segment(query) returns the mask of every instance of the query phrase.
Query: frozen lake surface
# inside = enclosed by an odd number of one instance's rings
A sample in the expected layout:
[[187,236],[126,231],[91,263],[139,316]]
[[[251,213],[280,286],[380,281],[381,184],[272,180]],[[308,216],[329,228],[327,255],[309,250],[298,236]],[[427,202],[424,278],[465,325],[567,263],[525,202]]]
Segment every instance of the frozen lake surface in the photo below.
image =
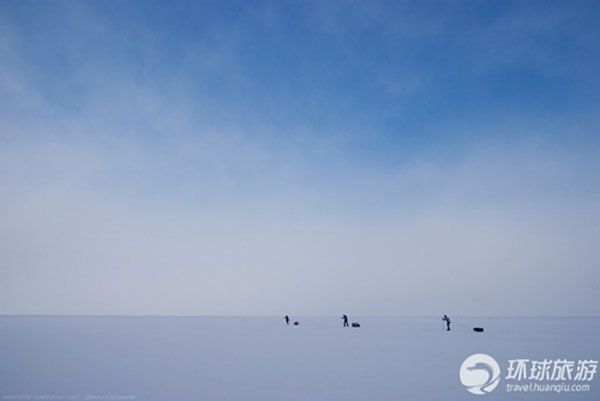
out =
[[[173,401],[186,400],[327,401],[342,400],[371,401],[404,400],[411,401],[479,399],[494,400],[600,400],[600,374],[593,379],[588,392],[536,393],[507,393],[505,377],[509,360],[519,358],[538,360],[548,359],[587,360],[600,358],[600,318],[453,318],[453,331],[445,332],[440,317],[351,317],[351,321],[360,321],[362,328],[343,328],[338,317],[299,317],[300,326],[286,326],[281,317],[126,317],[58,316],[1,316],[0,321],[0,396],[4,399],[99,399],[123,399]],[[495,358],[502,370],[500,385],[488,395],[478,396],[468,393],[459,380],[459,368],[465,357],[475,353],[485,353]],[[483,326],[486,332],[479,334],[470,329],[474,326]]]

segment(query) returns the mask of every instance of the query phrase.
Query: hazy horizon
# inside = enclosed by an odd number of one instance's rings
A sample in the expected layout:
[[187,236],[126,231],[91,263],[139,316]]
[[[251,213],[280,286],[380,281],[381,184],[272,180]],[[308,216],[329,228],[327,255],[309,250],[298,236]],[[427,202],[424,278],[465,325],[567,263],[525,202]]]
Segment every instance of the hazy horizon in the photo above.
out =
[[[323,314],[311,314],[307,315],[303,314],[298,315],[284,312],[283,314],[271,315],[267,314],[263,315],[211,315],[207,314],[203,315],[179,314],[109,314],[55,313],[45,313],[41,314],[29,313],[22,314],[8,313],[0,314],[3,317],[124,317],[141,318],[145,317],[154,318],[216,318],[260,318],[281,320],[285,315],[289,315],[290,319],[302,320],[304,318],[316,318],[331,319],[337,321],[340,319],[340,314],[335,315],[331,314],[327,315]],[[492,318],[495,319],[600,319],[600,315],[466,315],[456,314],[451,316],[454,319]],[[442,314],[432,315],[393,315],[371,314],[350,314],[349,318],[354,319],[367,318],[380,319],[390,319],[394,318],[405,319],[422,319],[424,318],[438,320]],[[341,311],[340,313],[348,314],[348,311]]]

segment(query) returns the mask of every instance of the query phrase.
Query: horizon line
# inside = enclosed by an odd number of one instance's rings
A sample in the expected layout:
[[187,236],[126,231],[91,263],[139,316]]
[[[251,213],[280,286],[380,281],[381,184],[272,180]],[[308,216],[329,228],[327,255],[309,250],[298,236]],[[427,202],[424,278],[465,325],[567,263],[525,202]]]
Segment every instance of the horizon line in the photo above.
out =
[[[0,317],[165,317],[180,318],[184,317],[207,318],[280,318],[286,314],[258,314],[254,315],[250,314],[246,315],[225,314],[221,315],[185,314],[116,314],[108,313],[0,313]],[[481,315],[477,314],[469,315],[454,314],[455,318],[533,318],[600,318],[600,315]],[[399,315],[387,314],[383,315],[373,314],[353,314],[353,316],[363,317],[384,318],[432,318],[442,316],[429,314],[415,315]],[[298,317],[319,318],[324,318],[337,317],[337,315],[331,314],[324,315],[316,314],[299,314],[294,316]]]

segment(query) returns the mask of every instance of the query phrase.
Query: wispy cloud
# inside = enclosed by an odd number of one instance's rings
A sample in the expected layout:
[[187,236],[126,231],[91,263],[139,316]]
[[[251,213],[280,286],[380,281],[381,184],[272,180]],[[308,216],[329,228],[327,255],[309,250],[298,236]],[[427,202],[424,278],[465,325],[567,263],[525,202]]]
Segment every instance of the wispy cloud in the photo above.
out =
[[[567,88],[595,81],[578,68],[558,66],[556,56],[579,53],[592,33],[578,31],[577,45],[546,47],[540,42],[574,35],[564,24],[582,17],[577,9],[559,18],[552,9],[538,18],[520,10],[514,15],[477,13],[476,29],[454,25],[466,17],[459,11],[438,10],[431,18],[423,16],[430,7],[353,4],[338,13],[337,6],[314,4],[300,10],[274,5],[241,10],[239,17],[211,8],[169,15],[181,23],[161,23],[163,16],[150,8],[146,17],[131,13],[124,4],[117,14],[102,7],[65,3],[45,16],[23,13],[22,5],[3,5],[0,41],[0,175],[0,313],[187,313],[210,314],[333,313],[351,309],[354,313],[411,314],[449,312],[467,314],[599,314],[595,300],[600,284],[595,238],[600,234],[600,181],[597,174],[598,122],[591,111],[597,104],[593,84],[581,98],[564,89],[565,99],[530,104],[481,78],[498,74],[536,100],[558,88],[532,88],[513,67],[524,62],[538,75],[552,70]],[[583,64],[590,66],[598,61],[593,53]],[[54,42],[42,41],[52,31]]]

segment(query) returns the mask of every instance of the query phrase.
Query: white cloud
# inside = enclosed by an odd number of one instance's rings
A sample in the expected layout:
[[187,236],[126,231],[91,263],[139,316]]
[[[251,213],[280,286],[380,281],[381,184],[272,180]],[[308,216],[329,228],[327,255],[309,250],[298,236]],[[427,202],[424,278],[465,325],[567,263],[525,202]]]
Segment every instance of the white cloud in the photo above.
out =
[[[0,122],[0,313],[129,313],[226,314],[319,313],[428,314],[443,312],[462,314],[598,314],[599,260],[596,250],[600,219],[596,150],[581,139],[596,125],[584,120],[579,127],[531,127],[526,124],[497,128],[498,120],[466,128],[470,130],[496,131],[491,140],[474,140],[458,152],[415,152],[399,163],[358,160],[349,143],[365,132],[346,131],[351,124],[314,129],[302,124],[275,125],[229,110],[229,119],[214,118],[210,96],[192,97],[180,79],[147,80],[125,69],[106,70],[90,61],[81,64],[72,82],[84,86],[75,101],[62,106],[32,82],[13,43],[1,38],[0,84],[6,109]],[[200,69],[208,74],[221,72],[243,87],[246,78],[236,68],[234,37],[218,37],[215,44],[191,48],[186,57],[201,59]],[[413,91],[420,81],[387,82],[391,91]],[[552,137],[572,135],[573,139],[557,149]],[[77,54],[83,45],[74,38],[73,53]],[[90,29],[104,31],[95,19]]]

